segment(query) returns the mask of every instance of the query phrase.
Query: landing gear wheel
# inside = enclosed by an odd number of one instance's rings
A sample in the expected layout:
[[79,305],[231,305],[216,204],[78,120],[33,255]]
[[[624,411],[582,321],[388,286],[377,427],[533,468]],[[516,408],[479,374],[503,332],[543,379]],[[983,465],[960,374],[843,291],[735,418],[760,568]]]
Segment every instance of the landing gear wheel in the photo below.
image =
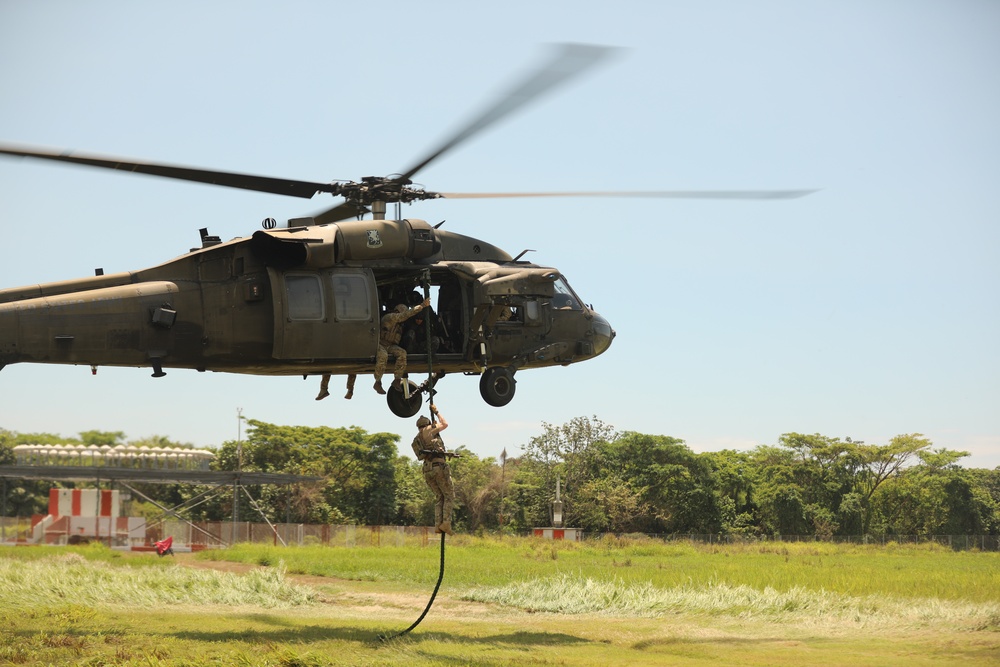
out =
[[514,395],[516,382],[511,371],[504,367],[491,367],[484,372],[480,381],[480,392],[485,402],[494,407],[501,407],[507,405],[512,399]]
[[417,385],[411,381],[405,378],[401,381],[408,383],[410,399],[406,399],[401,389],[394,386],[390,386],[387,391],[386,399],[388,406],[392,413],[401,418],[408,418],[414,416],[419,412],[422,405],[422,394],[417,391]]

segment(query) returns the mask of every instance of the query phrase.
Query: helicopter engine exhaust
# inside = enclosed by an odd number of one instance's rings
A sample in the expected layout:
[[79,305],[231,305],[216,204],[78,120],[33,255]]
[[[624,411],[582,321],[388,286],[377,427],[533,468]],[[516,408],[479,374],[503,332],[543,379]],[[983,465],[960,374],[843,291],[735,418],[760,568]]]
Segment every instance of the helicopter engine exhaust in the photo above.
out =
[[251,241],[251,250],[257,258],[267,265],[279,268],[325,268],[349,260],[406,259],[419,260],[428,258],[440,252],[441,246],[433,228],[424,220],[373,220],[340,222],[335,224],[254,232]]

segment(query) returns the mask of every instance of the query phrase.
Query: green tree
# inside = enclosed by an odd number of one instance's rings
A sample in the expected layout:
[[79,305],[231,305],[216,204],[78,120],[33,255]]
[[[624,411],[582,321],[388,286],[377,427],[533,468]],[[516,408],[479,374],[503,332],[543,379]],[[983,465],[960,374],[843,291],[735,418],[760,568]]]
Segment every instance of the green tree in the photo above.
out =
[[856,534],[862,532],[868,519],[869,498],[872,492],[899,468],[920,445],[912,442],[913,438],[900,436],[887,446],[875,446],[817,434],[784,433],[779,439],[779,447],[759,446],[750,457],[751,479],[757,516],[761,529],[768,533],[789,535],[804,534],[827,538],[840,534]]
[[[51,487],[51,482],[43,480],[8,479],[6,483],[6,516],[28,516],[47,513],[48,503],[48,494]],[[11,465],[16,463],[16,457],[13,448],[21,444],[61,444],[67,440],[53,434],[22,434],[0,428],[0,465]]]
[[16,457],[13,448],[17,446],[16,435],[12,432],[0,428],[0,465],[13,465],[16,461]]
[[548,475],[545,467],[532,459],[522,457],[507,460],[507,467],[508,482],[504,510],[507,529],[523,531],[538,526],[547,526],[551,524],[550,511],[550,503],[554,496],[554,479],[551,487],[547,486]]
[[797,463],[794,469],[794,476],[800,489],[804,512],[811,528],[809,533],[828,538],[839,532],[841,527],[838,518],[844,515],[839,509],[844,496],[851,491],[853,478],[858,467],[855,445],[849,441],[845,443],[838,438],[817,434],[807,435],[786,432],[779,440],[780,445],[793,449]]
[[543,433],[531,439],[524,449],[517,475],[511,486],[514,496],[521,504],[522,520],[530,522],[528,526],[549,525],[550,504],[554,497],[557,476],[565,493],[563,511],[565,523],[570,526],[576,519],[576,492],[586,484],[591,469],[590,460],[597,451],[597,445],[614,440],[617,436],[613,428],[596,418],[577,417],[560,426],[543,423]]
[[[858,444],[854,446],[854,451],[860,465],[855,476],[855,489],[859,495],[858,507],[863,518],[859,532],[866,533],[871,530],[871,499],[881,485],[900,473],[906,463],[915,457],[927,454],[932,443],[919,433],[894,436],[887,445],[870,445]],[[940,464],[947,465],[954,462],[941,459]]]
[[711,468],[715,481],[722,532],[727,534],[742,535],[751,535],[759,532],[759,520],[757,516],[757,508],[754,502],[754,466],[750,453],[731,450],[705,453],[703,456]]
[[990,533],[998,528],[997,504],[989,489],[988,483],[991,477],[987,471],[972,471],[961,468],[957,462],[969,453],[940,448],[933,450],[922,448],[916,452],[920,460],[919,464],[902,470],[879,487],[872,497],[873,514],[872,531],[884,534],[949,535]]
[[964,470],[964,475],[971,485],[975,504],[981,516],[980,529],[981,534],[1000,535],[1000,467],[992,470],[977,468]]
[[[245,442],[227,441],[220,449],[215,465],[219,470],[235,470],[239,464],[243,470],[321,476],[325,480],[320,489],[304,483],[290,490],[264,489],[256,490],[263,501],[260,505],[271,520],[309,521],[319,519],[367,524],[385,523],[396,516],[395,486],[398,435],[386,433],[370,434],[357,427],[348,428],[281,426],[249,419]],[[308,506],[306,514],[301,511]]]
[[142,448],[152,448],[156,447],[163,448],[170,448],[193,449],[195,448],[191,443],[182,443],[171,440],[168,436],[158,435],[152,435],[136,439],[130,439],[127,444],[131,446]]
[[[620,478],[624,491],[617,498],[619,502],[635,503],[629,529],[634,532],[661,533],[687,532],[698,533],[715,533],[721,529],[721,517],[710,458],[697,455],[679,439],[667,436],[625,432],[613,441],[600,443],[592,460],[595,469],[590,478]],[[628,499],[630,493],[635,496],[634,501]]]
[[11,446],[22,444],[57,445],[58,444],[82,444],[82,441],[77,438],[67,438],[58,434],[46,433],[25,433],[9,432],[12,438]]
[[501,470],[492,457],[481,459],[461,446],[456,452],[460,457],[451,460],[451,470],[456,499],[456,525],[471,532],[484,528],[497,526],[502,487]]
[[423,479],[422,463],[408,456],[400,456],[396,458],[395,471],[395,498],[397,522],[402,525],[434,525],[434,505],[435,499],[432,492]]
[[575,525],[587,531],[626,533],[639,531],[648,526],[653,514],[653,509],[643,500],[641,490],[634,489],[630,482],[613,472],[605,471],[603,475],[589,479],[579,491],[578,508]]
[[105,445],[115,446],[117,444],[121,444],[125,439],[125,433],[120,431],[112,432],[93,430],[78,433],[82,444],[89,446],[94,445],[98,446]]
[[761,529],[765,534],[780,535],[811,534],[812,528],[806,516],[806,507],[805,492],[797,474],[797,468],[799,464],[791,450],[772,446],[760,445],[751,454],[753,484]]

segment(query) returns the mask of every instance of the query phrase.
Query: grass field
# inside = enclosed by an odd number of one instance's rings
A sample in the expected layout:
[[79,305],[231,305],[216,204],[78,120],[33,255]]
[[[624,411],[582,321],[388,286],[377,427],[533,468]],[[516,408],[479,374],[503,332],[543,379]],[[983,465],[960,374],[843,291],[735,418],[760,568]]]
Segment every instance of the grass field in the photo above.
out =
[[618,539],[573,544],[522,538],[455,538],[448,540],[445,581],[429,615],[410,635],[382,643],[377,637],[405,629],[422,612],[438,575],[438,546],[276,548],[242,544],[227,550],[161,559],[149,554],[123,554],[99,547],[0,549],[0,664],[161,665],[681,665],[893,665],[1000,664],[1000,553],[954,552],[935,546],[865,546],[773,543],[719,546]]

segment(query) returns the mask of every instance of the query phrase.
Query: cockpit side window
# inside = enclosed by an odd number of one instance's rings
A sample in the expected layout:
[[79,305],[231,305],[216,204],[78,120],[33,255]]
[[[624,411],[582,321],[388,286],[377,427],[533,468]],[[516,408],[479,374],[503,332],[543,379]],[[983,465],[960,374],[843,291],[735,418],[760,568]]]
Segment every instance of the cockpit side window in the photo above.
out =
[[582,310],[582,303],[572,289],[568,284],[562,275],[554,283],[555,293],[552,299],[552,305],[554,309],[561,310]]

